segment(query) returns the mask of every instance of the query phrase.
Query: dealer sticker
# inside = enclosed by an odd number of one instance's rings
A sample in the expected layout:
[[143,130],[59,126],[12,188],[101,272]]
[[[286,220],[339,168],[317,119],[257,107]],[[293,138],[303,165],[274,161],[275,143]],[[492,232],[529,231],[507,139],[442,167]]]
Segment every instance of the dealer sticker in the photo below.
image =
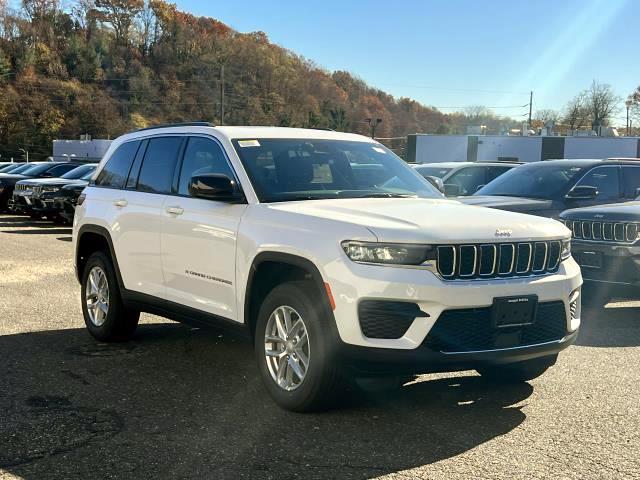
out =
[[250,147],[260,147],[260,144],[258,140],[238,140],[238,145],[243,148]]

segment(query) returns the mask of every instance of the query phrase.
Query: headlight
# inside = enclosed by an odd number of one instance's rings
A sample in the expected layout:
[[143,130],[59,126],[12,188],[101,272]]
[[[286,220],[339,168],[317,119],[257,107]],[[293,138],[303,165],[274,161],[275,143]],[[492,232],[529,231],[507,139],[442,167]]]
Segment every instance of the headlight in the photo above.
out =
[[371,242],[344,241],[342,247],[346,254],[352,261],[362,263],[369,263],[395,265],[419,265],[430,259],[430,255],[434,250],[432,246],[426,245],[404,244],[375,243]]
[[565,260],[569,258],[571,255],[571,240],[569,239],[565,239],[567,240],[562,240],[561,259],[561,260]]

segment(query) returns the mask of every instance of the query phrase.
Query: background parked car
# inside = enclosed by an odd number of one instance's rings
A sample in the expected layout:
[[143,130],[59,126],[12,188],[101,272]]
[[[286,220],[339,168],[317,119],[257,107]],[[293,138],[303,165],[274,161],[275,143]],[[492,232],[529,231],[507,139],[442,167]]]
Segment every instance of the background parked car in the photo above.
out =
[[30,164],[19,162],[21,163],[13,163],[0,167],[0,173],[9,173],[14,171],[21,167],[27,167],[34,164]]
[[434,163],[414,165],[415,170],[425,178],[432,177],[440,178],[444,184],[444,192],[446,196],[466,196],[474,194],[480,188],[506,172],[519,165],[519,163],[493,162],[442,162],[440,163]]
[[28,183],[32,187],[31,206],[31,215],[39,217],[46,217],[52,220],[56,220],[58,216],[58,210],[54,205],[54,199],[62,187],[79,182],[83,187],[86,186],[86,181],[80,179],[85,177],[90,178],[98,164],[88,164],[79,166],[58,178],[45,178],[21,181],[17,184]]
[[572,255],[581,267],[584,281],[590,292],[582,298],[588,298],[594,303],[604,304],[613,296],[625,296],[640,297],[640,197],[637,201],[569,210],[562,213],[560,217],[567,227],[572,230]]
[[16,196],[13,195],[17,183],[23,180],[31,178],[47,178],[58,177],[77,167],[80,164],[67,162],[40,162],[18,173],[14,172],[0,176],[0,185],[2,189],[0,196],[0,209],[10,207],[13,212],[18,213],[31,205],[25,200],[32,194],[32,190],[30,186],[25,185],[19,187],[20,195]]
[[482,188],[473,196],[461,199],[464,203],[548,217],[557,218],[562,211],[572,208],[623,202],[634,199],[640,186],[640,161],[634,160],[553,160],[523,165],[504,174]]
[[72,223],[79,196],[89,183],[93,174],[93,171],[88,173],[79,180],[64,186],[54,194],[54,207],[56,210],[56,215],[65,222]]

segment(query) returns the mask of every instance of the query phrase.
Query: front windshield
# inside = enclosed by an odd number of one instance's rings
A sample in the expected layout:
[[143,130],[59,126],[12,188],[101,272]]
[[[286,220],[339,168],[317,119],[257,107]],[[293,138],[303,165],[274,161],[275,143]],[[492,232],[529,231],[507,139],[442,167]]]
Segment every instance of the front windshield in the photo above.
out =
[[541,162],[533,164],[525,165],[510,170],[477,191],[476,195],[510,196],[519,197],[547,199],[554,198],[565,191],[570,181],[584,169],[571,163],[565,165],[557,163],[547,164]]
[[430,176],[435,177],[442,179],[448,173],[453,169],[451,168],[436,167],[420,166],[416,166],[414,169],[424,177]]
[[21,174],[31,176],[38,175],[46,171],[56,164],[45,163],[44,164],[32,165],[28,168],[27,169],[20,172]]
[[83,165],[71,170],[60,177],[60,178],[65,179],[79,179],[88,174],[92,174],[95,169],[95,165]]
[[232,141],[236,150],[251,180],[260,201],[269,202],[339,198],[394,197],[414,197],[437,198],[443,197],[434,187],[398,157],[381,145],[367,142],[332,140],[300,139],[248,139]]
[[11,164],[3,166],[0,169],[0,173],[7,173],[20,167],[22,165],[18,164]]

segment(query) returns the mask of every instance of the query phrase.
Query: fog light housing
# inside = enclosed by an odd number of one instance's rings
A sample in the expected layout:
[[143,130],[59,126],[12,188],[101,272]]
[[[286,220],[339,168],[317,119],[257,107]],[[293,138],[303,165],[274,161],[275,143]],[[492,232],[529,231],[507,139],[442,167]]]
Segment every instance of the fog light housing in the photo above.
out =
[[580,324],[581,310],[581,288],[576,288],[569,296],[569,306],[570,320],[569,318],[570,331],[572,332],[578,329]]

